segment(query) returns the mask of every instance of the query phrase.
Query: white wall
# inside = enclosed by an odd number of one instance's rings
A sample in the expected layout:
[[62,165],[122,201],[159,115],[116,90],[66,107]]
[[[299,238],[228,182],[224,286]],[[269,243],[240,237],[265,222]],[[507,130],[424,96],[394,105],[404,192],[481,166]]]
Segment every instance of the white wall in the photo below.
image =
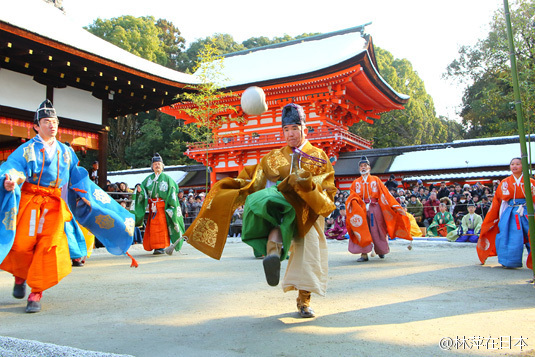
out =
[[65,88],[54,88],[54,106],[58,115],[59,116],[80,121],[102,125],[102,101],[92,96],[90,92],[71,87],[67,87]]
[[34,81],[32,77],[30,76],[5,69],[0,69],[0,105],[34,112],[39,107],[40,103],[46,99],[46,86],[40,84]]
[[[27,75],[5,69],[0,69],[0,105],[33,112],[36,111],[42,101],[46,100],[46,86],[45,86],[34,81],[32,76]],[[59,89],[54,87],[54,103],[58,116],[89,123],[102,125],[102,101],[92,96],[91,92],[86,91],[71,87],[67,87]]]

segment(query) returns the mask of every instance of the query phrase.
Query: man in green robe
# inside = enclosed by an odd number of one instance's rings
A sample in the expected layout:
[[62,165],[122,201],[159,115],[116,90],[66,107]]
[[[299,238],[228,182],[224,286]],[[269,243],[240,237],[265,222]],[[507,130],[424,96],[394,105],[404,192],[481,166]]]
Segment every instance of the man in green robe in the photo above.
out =
[[427,230],[427,236],[435,237],[439,236],[448,238],[453,236],[457,234],[457,226],[455,225],[454,218],[448,210],[447,212],[447,207],[445,203],[441,202],[439,205],[439,210],[433,219]]
[[476,204],[471,200],[467,205],[468,213],[463,217],[461,221],[461,225],[456,235],[448,235],[448,239],[449,241],[477,243],[479,238],[480,233],[483,220],[481,216],[475,213],[476,209]]
[[[185,229],[180,204],[178,197],[179,188],[172,178],[163,172],[164,166],[161,156],[157,153],[152,159],[152,169],[154,173],[148,176],[137,188],[134,194],[131,211],[135,214],[136,220],[136,226],[142,226],[146,211],[148,205],[148,216],[143,241],[144,249],[148,251],[154,250],[153,254],[165,254],[164,248],[170,246],[170,242],[176,242],[184,234]],[[181,241],[176,245],[175,250],[180,250],[183,242]]]

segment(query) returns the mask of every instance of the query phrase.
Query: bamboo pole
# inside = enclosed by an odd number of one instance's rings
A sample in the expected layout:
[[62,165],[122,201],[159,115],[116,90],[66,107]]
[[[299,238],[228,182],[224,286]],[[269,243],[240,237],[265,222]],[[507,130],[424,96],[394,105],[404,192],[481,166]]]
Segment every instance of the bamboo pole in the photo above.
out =
[[[527,158],[526,141],[522,108],[518,79],[518,74],[516,64],[515,49],[514,45],[508,0],[504,0],[504,10],[507,29],[512,76],[514,93],[514,101],[517,118],[518,129],[521,152],[522,169],[526,200],[528,222],[529,224],[530,247],[534,247],[534,243],[533,232],[535,232],[535,225],[533,201],[531,193],[531,185],[529,173],[529,166]],[[532,254],[532,266],[535,278],[535,254]]]

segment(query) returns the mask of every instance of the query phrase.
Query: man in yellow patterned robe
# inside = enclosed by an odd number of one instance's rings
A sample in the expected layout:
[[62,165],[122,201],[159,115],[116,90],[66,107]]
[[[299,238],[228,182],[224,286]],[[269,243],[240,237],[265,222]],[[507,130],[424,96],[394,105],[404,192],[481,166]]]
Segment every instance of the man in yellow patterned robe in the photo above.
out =
[[258,165],[245,167],[236,179],[226,178],[216,183],[210,191],[199,214],[185,234],[190,244],[213,258],[219,259],[226,240],[229,224],[235,208],[245,203],[242,236],[243,241],[265,256],[263,263],[268,284],[278,285],[281,261],[290,253],[290,258],[282,284],[283,291],[298,290],[297,306],[301,317],[314,317],[314,312],[310,307],[310,293],[316,293],[325,296],[328,266],[326,240],[324,233],[324,220],[335,208],[333,201],[336,190],[334,183],[334,170],[326,154],[321,150],[311,145],[306,139],[305,113],[301,107],[293,103],[283,107],[282,118],[282,128],[287,145],[280,149],[274,149],[264,157]]

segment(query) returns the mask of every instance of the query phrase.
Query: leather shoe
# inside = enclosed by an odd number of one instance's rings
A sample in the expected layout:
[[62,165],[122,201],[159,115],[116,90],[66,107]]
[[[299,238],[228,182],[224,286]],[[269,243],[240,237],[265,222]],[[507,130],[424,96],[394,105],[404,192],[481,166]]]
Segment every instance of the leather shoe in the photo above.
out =
[[385,255],[382,255],[380,254],[378,255],[380,259],[384,259]]
[[369,258],[367,257],[363,257],[361,256],[358,260],[357,258],[357,262],[365,262],[369,260]]
[[25,297],[26,291],[26,282],[25,282],[21,284],[15,284],[13,290],[13,296],[18,299],[22,299]]
[[311,307],[303,306],[302,305],[299,309],[299,313],[301,317],[306,318],[310,318],[315,317],[315,313]]
[[154,250],[153,254],[156,255],[165,254],[165,250],[163,248],[161,249],[154,249]]
[[41,305],[40,301],[28,301],[26,309],[26,313],[35,313],[41,311]]
[[79,259],[72,259],[72,266],[75,267],[83,267],[84,265],[84,264],[81,259],[82,258],[77,258]]
[[263,260],[263,263],[265,275],[268,285],[273,286],[277,286],[279,282],[280,276],[280,257],[274,254],[266,256]]

